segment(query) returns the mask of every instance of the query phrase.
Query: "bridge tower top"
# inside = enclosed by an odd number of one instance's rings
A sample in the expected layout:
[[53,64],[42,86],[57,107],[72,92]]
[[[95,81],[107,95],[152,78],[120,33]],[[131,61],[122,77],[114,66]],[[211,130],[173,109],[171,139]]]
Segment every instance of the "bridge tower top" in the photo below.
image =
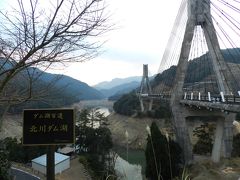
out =
[[148,64],[143,64],[143,73],[140,89],[140,93],[142,94],[146,93],[147,94],[152,94],[152,88],[151,88],[149,79],[148,74]]
[[187,130],[186,120],[184,114],[189,112],[191,116],[195,115],[193,111],[190,112],[182,107],[179,102],[182,100],[184,83],[187,71],[189,57],[190,55],[191,47],[196,27],[200,29],[201,28],[202,35],[204,36],[209,56],[209,60],[212,61],[212,65],[218,88],[219,93],[226,95],[236,94],[237,91],[233,75],[230,71],[228,66],[225,61],[219,45],[217,34],[213,23],[214,19],[212,19],[211,11],[211,7],[212,2],[209,0],[187,0],[187,12],[188,12],[186,25],[182,43],[181,50],[176,70],[175,81],[174,80],[172,91],[170,103],[172,111],[174,125],[177,132],[176,134],[177,138],[182,146],[184,150],[184,154],[185,160],[190,162],[192,158],[192,151],[189,145],[189,138],[186,134]]
[[196,25],[200,25],[206,22],[206,17],[211,17],[210,14],[210,0],[189,0],[188,3],[188,18],[194,18],[195,20]]
[[179,58],[175,80],[174,86],[173,88],[171,101],[172,103],[177,102],[182,98],[183,92],[183,86],[185,77],[188,64],[188,60],[189,56],[195,28],[197,26],[201,27],[206,40],[207,47],[210,55],[213,67],[214,73],[216,77],[217,84],[219,92],[229,95],[232,93],[236,93],[237,91],[235,88],[233,77],[227,66],[227,65],[221,52],[215,28],[213,24],[212,16],[211,15],[211,11],[210,0],[188,0],[187,3],[188,13],[188,17],[187,21],[186,28],[182,44],[181,52]]
[[[147,96],[152,94],[152,90],[149,79],[148,74],[148,66],[147,64],[143,64],[143,74],[141,83],[140,87],[139,98],[141,107],[141,111],[144,112],[145,110],[143,101],[143,97],[147,97]],[[152,102],[153,104],[152,98],[149,103],[149,105],[148,110],[152,110]]]

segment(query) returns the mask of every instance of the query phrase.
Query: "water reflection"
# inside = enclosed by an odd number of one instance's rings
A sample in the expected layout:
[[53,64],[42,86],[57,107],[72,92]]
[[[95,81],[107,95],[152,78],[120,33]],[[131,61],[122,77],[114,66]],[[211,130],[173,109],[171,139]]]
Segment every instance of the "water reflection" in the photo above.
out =
[[[115,166],[115,170],[119,180],[142,180],[142,166],[140,165],[134,164],[130,164],[130,163],[119,156],[118,156],[116,160]],[[105,107],[97,107],[99,108],[94,108],[101,113],[105,113],[103,114],[107,117],[110,113],[109,109]],[[139,151],[130,151],[129,153],[132,155],[139,160],[139,159],[142,160],[143,153]],[[121,149],[121,150],[118,147],[119,152],[118,152],[116,152],[121,154],[121,155],[125,154],[126,150],[125,149]],[[94,128],[98,128],[99,126],[99,122],[94,122]],[[141,158],[137,157],[140,156],[141,156]],[[119,151],[123,151],[125,152],[121,152]],[[134,162],[129,161],[132,163]]]
[[105,117],[107,117],[110,113],[109,109],[104,107],[100,107],[98,108],[97,108],[100,113],[104,113]]
[[130,164],[119,156],[118,155],[117,161],[116,159],[115,170],[117,175],[120,180],[142,180],[142,176],[141,172],[142,168],[140,165]]

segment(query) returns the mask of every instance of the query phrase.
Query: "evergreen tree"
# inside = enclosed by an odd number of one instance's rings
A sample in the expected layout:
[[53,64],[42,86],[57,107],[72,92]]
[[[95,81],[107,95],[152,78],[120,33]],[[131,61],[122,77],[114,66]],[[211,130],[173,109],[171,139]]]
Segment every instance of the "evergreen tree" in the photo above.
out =
[[151,180],[166,180],[171,179],[179,175],[180,170],[180,166],[182,162],[181,157],[181,150],[179,145],[169,138],[165,138],[167,137],[163,135],[162,134],[154,121],[151,125],[150,131],[147,140],[147,144],[145,152],[146,162],[146,177],[150,179]]
[[233,143],[232,156],[235,157],[240,157],[240,133],[239,133],[234,136],[233,137]]
[[140,109],[140,104],[139,99],[134,92],[131,92],[131,93],[123,95],[123,96],[114,103],[113,107],[114,111],[120,114],[129,116],[133,115],[136,111]]
[[6,154],[7,153],[1,150],[0,153],[0,179],[3,180],[10,180],[9,172],[10,166],[10,161],[8,159],[8,155]]
[[240,115],[239,111],[236,115],[235,119],[238,120],[240,120]]
[[5,152],[7,154],[7,158],[10,162],[11,161],[22,163],[26,163],[31,162],[32,159],[37,157],[41,155],[46,153],[46,147],[42,146],[38,147],[39,146],[22,146],[22,142],[19,142],[16,138],[8,137],[0,141],[0,144],[1,150]]
[[82,128],[84,128],[90,123],[90,119],[89,116],[90,110],[88,109],[82,109],[79,114],[77,121],[78,126]]
[[[84,161],[93,171],[96,178],[104,179],[105,175],[109,173],[113,173],[112,170],[113,168],[108,165],[108,159],[110,151],[113,145],[110,130],[106,127],[108,119],[97,109],[87,110],[85,109],[80,112],[78,122],[76,126],[76,135],[77,139],[76,144],[79,148],[79,153],[81,156],[80,161]],[[95,123],[99,123],[99,127],[95,126],[94,127]]]
[[195,136],[197,136],[198,140],[196,144],[195,144],[193,148],[193,152],[197,154],[206,155],[207,153],[211,153],[211,152],[213,145],[213,139],[215,127],[213,124],[205,123],[200,126],[194,129],[193,134]]

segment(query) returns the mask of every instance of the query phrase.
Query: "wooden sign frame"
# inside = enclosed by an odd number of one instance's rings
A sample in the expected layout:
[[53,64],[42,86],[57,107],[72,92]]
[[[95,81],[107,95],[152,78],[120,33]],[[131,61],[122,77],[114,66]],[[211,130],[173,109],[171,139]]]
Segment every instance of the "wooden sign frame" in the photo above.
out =
[[76,143],[75,142],[75,116],[74,109],[27,109],[23,111],[23,138],[22,145],[51,145],[72,144]]

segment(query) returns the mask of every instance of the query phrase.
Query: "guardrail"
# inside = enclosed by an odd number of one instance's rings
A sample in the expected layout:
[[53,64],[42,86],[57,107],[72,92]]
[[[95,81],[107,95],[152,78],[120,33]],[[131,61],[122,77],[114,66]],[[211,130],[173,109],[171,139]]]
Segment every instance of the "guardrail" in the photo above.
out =
[[145,94],[147,93],[143,94],[137,93],[137,96],[139,96],[143,98],[155,98],[168,99],[172,96],[171,95],[161,94]]
[[[240,104],[240,96],[230,95],[222,95],[224,94],[216,95],[209,95],[211,94],[205,95],[198,95],[188,94],[184,94],[182,97],[182,99],[189,100],[198,101],[202,101],[216,103],[234,104]],[[143,98],[155,98],[166,99],[170,99],[171,97],[171,95],[167,94],[143,94],[137,93],[137,95]]]
[[224,99],[223,99],[221,95],[210,95],[212,96],[204,95],[199,96],[193,95],[183,95],[183,99],[197,101],[202,101],[216,103],[234,104],[240,104],[240,97],[238,96],[230,95],[226,95],[225,94]]

